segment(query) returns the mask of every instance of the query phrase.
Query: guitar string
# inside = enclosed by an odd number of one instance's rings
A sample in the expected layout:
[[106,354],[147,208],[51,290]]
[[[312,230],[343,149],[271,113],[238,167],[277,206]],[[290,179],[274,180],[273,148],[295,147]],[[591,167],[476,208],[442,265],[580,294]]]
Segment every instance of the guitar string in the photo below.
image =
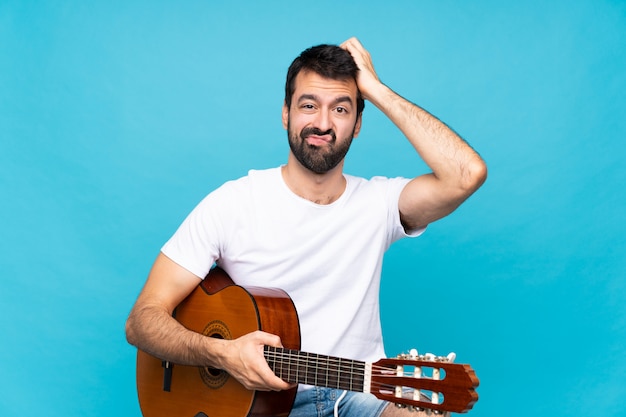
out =
[[[313,354],[294,350],[268,347],[265,352],[266,359],[276,361],[285,366],[298,366],[296,370],[288,368],[288,372],[295,372],[296,379],[301,376],[300,367],[304,365],[305,373],[305,383],[309,383],[308,377],[311,373],[314,377],[311,382],[319,383],[318,375],[320,371],[332,372],[337,378],[326,377],[327,387],[335,387],[329,380],[336,383],[336,389],[354,390],[351,377],[356,376],[364,379],[366,366],[365,362],[317,354]],[[400,398],[395,395],[397,385],[374,381],[370,381],[370,392],[389,396],[390,401],[402,399],[402,402],[425,408],[436,406],[443,406],[445,399],[433,395],[430,401],[425,401],[431,393],[443,394],[442,390],[433,391],[422,388],[403,386]],[[372,377],[397,376],[397,369],[391,367],[379,366],[372,364]],[[408,378],[434,380],[434,378],[425,374],[422,370],[418,373],[402,369],[402,376]],[[420,368],[443,368],[434,361],[426,361],[429,363],[423,365],[401,364]],[[363,385],[355,387],[357,391],[363,389]],[[414,398],[417,393],[419,399]],[[356,364],[357,371],[353,370]],[[363,380],[358,381],[362,385]],[[415,377],[416,373],[420,376]],[[424,393],[428,394],[425,398]]]
[[[336,364],[341,368],[351,368],[356,365],[363,368],[365,367],[366,363],[362,361],[338,358],[330,356],[294,351],[295,353],[288,352],[284,353],[277,351],[266,351],[266,357],[288,363],[289,364],[305,364],[309,363],[324,364],[328,363],[329,367]],[[385,366],[377,366],[372,363],[372,370],[387,371],[391,373],[396,373],[396,368]],[[431,368],[437,368],[444,369],[440,366],[437,366],[437,362],[431,362],[421,365],[417,365],[405,364],[409,366]],[[410,372],[406,372],[405,375],[410,375]]]
[[[266,351],[266,358],[280,361],[282,365],[290,366],[295,365],[299,366],[304,365],[305,371],[305,383],[309,382],[308,375],[313,375],[311,382],[319,383],[318,371],[332,371],[338,378],[326,378],[327,386],[335,388],[334,384],[329,384],[329,379],[336,384],[336,388],[341,389],[356,388],[363,389],[363,386],[355,387],[346,384],[351,381],[351,376],[357,376],[364,379],[366,363],[361,361],[345,359],[293,350],[282,351],[275,349]],[[427,408],[430,405],[442,405],[443,402],[424,401],[423,393],[430,393],[430,390],[413,387],[403,387],[402,396],[398,397],[394,395],[396,384],[371,381],[370,386],[370,392],[390,395],[390,400],[402,398],[404,402],[410,401],[411,404]],[[382,376],[396,376],[397,371],[390,367],[372,365],[373,377]],[[403,370],[403,377],[413,378],[417,373]],[[433,379],[420,372],[420,377],[414,379]],[[288,369],[289,372],[293,371],[298,376],[302,376],[299,368],[295,370]],[[410,397],[419,391],[419,400]],[[355,363],[363,372],[354,371]],[[429,364],[423,366],[435,367]],[[381,374],[375,374],[376,370]]]
[[[301,354],[293,355],[278,352],[267,358],[277,361],[279,365],[286,366],[286,369],[281,368],[282,373],[289,373],[294,372],[297,380],[299,375],[304,377],[305,383],[312,382],[319,384],[321,380],[325,380],[326,384],[330,386],[338,385],[336,386],[352,387],[354,381],[347,378],[348,374],[359,377],[363,380],[365,375],[365,363],[351,360],[328,357],[322,355],[310,354]],[[296,365],[299,369],[292,369],[288,367]],[[320,370],[322,374],[326,371],[326,375],[320,375]]]
[[[322,362],[308,366],[307,364],[311,361],[298,361],[294,362],[292,361],[288,363],[283,362],[284,365],[298,365],[302,366],[307,370],[304,372],[315,374],[315,371],[327,371],[339,374],[346,374],[365,377],[366,373],[365,371],[359,372],[359,369],[355,370],[342,364],[340,367],[335,367],[331,365],[326,365]],[[381,372],[374,375],[375,376],[386,376],[385,373],[389,376],[399,376],[396,371],[390,368],[377,366],[372,365],[372,372],[376,371]],[[410,371],[403,371],[403,376],[412,378],[419,374],[423,374]],[[424,379],[433,379],[425,375],[421,378],[423,378]]]
[[[310,354],[298,351],[289,351],[284,353],[277,350],[267,350],[265,356],[269,359],[277,360],[285,365],[303,365],[307,371],[314,372],[315,369],[324,371],[331,371],[335,373],[345,373],[358,376],[365,376],[365,369],[366,363],[361,361],[337,358],[329,356],[314,354]],[[378,366],[372,364],[372,371],[377,371],[383,374],[387,373],[391,376],[397,374],[396,369],[390,367]],[[403,371],[403,376],[410,377],[414,377],[416,373],[409,371]],[[421,365],[425,367],[439,368],[434,361],[433,364]],[[423,379],[432,379],[425,375]],[[357,372],[362,368],[363,372]],[[417,367],[419,365],[408,365]],[[357,370],[354,370],[356,364]]]

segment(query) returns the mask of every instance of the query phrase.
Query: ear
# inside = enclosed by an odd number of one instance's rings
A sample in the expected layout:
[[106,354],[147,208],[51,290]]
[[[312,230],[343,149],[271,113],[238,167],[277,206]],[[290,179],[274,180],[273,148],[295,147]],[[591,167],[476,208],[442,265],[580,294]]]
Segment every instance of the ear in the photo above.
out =
[[356,138],[360,132],[362,121],[362,113],[357,116],[356,124],[355,122],[354,134],[353,137]]
[[283,103],[282,112],[282,121],[283,127],[286,131],[288,128],[289,114],[289,110],[287,107],[286,103]]

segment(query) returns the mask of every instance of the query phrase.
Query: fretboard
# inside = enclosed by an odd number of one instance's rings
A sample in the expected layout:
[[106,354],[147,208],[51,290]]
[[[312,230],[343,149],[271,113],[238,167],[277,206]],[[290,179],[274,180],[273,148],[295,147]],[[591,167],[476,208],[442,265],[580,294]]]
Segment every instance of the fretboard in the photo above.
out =
[[264,355],[270,367],[279,378],[291,383],[297,383],[360,392],[364,392],[364,386],[366,378],[367,364],[364,362],[304,352],[288,349],[265,346]]

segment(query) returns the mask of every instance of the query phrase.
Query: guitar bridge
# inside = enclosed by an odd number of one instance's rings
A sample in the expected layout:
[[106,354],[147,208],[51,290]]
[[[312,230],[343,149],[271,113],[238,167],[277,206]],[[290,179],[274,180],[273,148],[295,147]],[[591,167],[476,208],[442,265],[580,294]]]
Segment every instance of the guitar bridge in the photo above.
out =
[[168,361],[162,361],[162,367],[164,368],[163,385],[163,391],[170,392],[171,390],[172,372],[173,364],[172,364]]

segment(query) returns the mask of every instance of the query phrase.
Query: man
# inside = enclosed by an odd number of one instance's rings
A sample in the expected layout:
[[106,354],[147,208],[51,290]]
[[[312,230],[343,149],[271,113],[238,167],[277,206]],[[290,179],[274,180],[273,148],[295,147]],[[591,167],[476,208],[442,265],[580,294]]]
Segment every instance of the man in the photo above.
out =
[[[262,352],[263,345],[282,346],[277,336],[258,331],[233,340],[210,338],[187,330],[172,318],[172,311],[199,283],[214,263],[224,268],[237,284],[283,288],[291,296],[297,308],[301,326],[302,350],[366,361],[375,361],[384,355],[378,307],[379,284],[383,253],[395,241],[403,237],[420,235],[428,224],[449,214],[481,186],[486,177],[486,166],[477,153],[450,129],[423,109],[405,100],[379,81],[369,54],[355,37],[338,46],[321,45],[304,51],[289,67],[282,117],[290,147],[287,163],[279,168],[251,172],[245,177],[225,184],[207,196],[189,216],[159,254],[127,322],[127,337],[130,343],[158,357],[175,363],[224,369],[250,390],[283,390],[292,386],[276,376],[267,365]],[[343,174],[344,157],[361,127],[364,98],[378,107],[403,133],[433,172],[412,179],[379,177],[368,180]],[[409,411],[391,407],[369,395],[349,393],[342,401],[340,412],[352,416],[400,416]],[[338,393],[309,387],[299,390],[292,416],[317,415],[316,403],[321,397],[333,399],[323,406],[331,410]]]

